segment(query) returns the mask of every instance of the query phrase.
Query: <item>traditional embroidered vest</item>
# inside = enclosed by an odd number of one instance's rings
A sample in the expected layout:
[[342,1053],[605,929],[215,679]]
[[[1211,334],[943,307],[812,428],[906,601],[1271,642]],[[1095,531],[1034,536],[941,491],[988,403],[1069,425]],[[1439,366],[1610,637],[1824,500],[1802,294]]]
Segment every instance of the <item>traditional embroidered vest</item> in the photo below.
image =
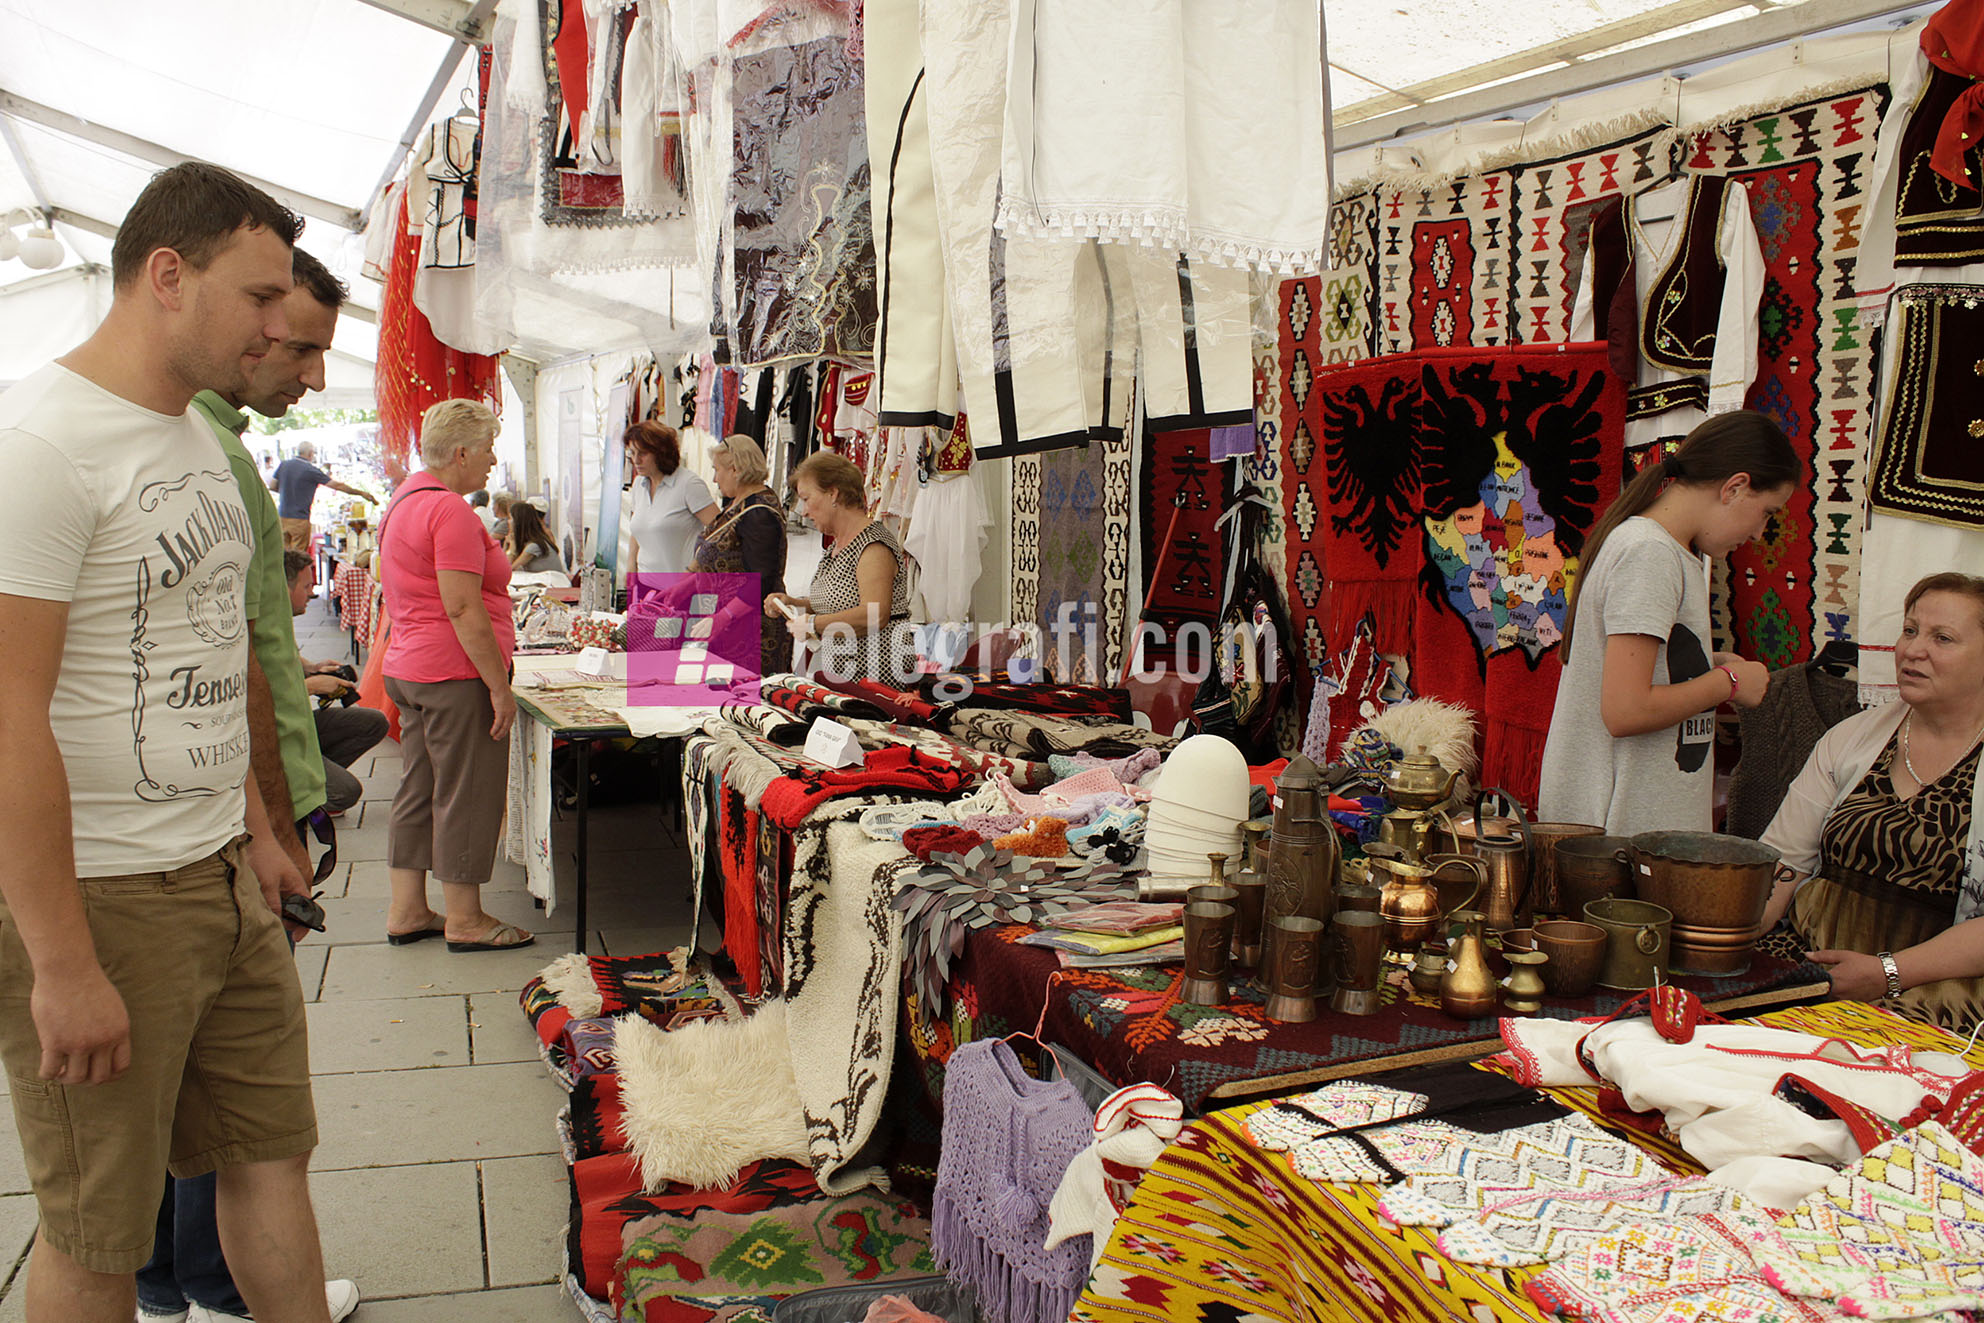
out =
[[[1899,153],[1900,179],[1896,194],[1896,265],[1962,265],[1984,256],[1984,192],[1955,183],[1931,168],[1931,157],[1947,113],[1974,81],[1931,64],[1926,81],[1908,118]],[[1977,179],[1984,164],[1984,144],[1964,154],[1972,179]]]
[[1619,380],[1630,383],[1637,379],[1638,350],[1637,346],[1638,318],[1635,251],[1627,233],[1623,197],[1611,199],[1594,213],[1588,235],[1588,260],[1592,268],[1594,321],[1597,335],[1608,343],[1608,364]]
[[1679,221],[1683,228],[1671,259],[1655,280],[1641,314],[1639,349],[1649,362],[1668,370],[1690,374],[1685,380],[1634,389],[1629,395],[1628,418],[1648,416],[1681,406],[1708,407],[1708,384],[1726,275],[1719,247],[1721,219],[1729,182],[1724,176],[1695,175]]

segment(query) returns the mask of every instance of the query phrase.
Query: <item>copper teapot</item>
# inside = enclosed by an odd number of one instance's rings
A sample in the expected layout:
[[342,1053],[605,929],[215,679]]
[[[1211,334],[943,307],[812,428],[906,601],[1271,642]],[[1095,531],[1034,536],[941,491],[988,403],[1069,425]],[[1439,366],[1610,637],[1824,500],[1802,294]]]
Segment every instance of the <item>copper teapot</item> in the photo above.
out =
[[1382,777],[1386,797],[1399,809],[1429,810],[1447,800],[1460,773],[1446,769],[1437,759],[1427,753],[1407,754],[1395,761]]

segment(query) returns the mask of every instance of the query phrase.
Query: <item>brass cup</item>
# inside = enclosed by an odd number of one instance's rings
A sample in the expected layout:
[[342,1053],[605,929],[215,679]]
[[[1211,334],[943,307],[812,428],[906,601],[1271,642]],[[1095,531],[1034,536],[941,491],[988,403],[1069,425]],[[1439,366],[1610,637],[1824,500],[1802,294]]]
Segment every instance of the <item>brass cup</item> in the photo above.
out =
[[1266,981],[1269,994],[1264,1010],[1269,1018],[1280,1022],[1299,1023],[1314,1019],[1316,1012],[1316,982],[1322,962],[1323,924],[1318,920],[1297,916],[1282,916],[1269,921],[1269,964]]
[[1227,976],[1236,910],[1231,905],[1206,902],[1189,902],[1184,908],[1185,973],[1180,993],[1181,1001],[1204,1005],[1222,1005],[1228,998]]
[[1237,964],[1250,968],[1260,968],[1262,961],[1262,932],[1267,887],[1265,876],[1247,870],[1238,875],[1233,881],[1230,889],[1236,893],[1236,899],[1232,903],[1236,913],[1232,950],[1233,959]]
[[1333,1010],[1350,1014],[1372,1014],[1379,1008],[1379,990],[1382,982],[1385,948],[1385,928],[1382,916],[1363,911],[1339,911],[1332,921],[1338,981],[1330,1003]]

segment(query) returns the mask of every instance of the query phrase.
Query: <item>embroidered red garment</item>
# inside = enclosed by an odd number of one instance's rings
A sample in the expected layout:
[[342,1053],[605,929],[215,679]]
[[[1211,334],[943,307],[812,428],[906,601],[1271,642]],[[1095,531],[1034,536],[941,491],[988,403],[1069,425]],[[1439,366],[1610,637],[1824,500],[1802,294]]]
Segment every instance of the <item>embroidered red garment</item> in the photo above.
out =
[[947,795],[964,790],[977,780],[971,771],[941,761],[918,749],[896,746],[868,752],[862,765],[843,769],[807,768],[774,779],[762,798],[761,811],[768,820],[789,831],[796,828],[810,810],[831,798],[888,789],[910,790],[933,795]]
[[[1984,77],[1984,0],[1951,0],[1930,17],[1919,40],[1925,56],[1936,68],[1974,80]],[[1973,81],[1948,111],[1939,129],[1931,159],[1932,169],[1952,182],[1974,191],[1983,182],[1971,178],[1969,155],[1984,136],[1984,82]]]
[[390,266],[378,318],[378,350],[375,382],[380,426],[379,437],[389,478],[395,481],[406,476],[408,460],[425,409],[445,398],[477,399],[501,411],[500,357],[468,354],[444,344],[435,336],[426,316],[413,303],[413,287],[420,254],[420,232],[408,232],[404,207],[394,208],[394,241]]

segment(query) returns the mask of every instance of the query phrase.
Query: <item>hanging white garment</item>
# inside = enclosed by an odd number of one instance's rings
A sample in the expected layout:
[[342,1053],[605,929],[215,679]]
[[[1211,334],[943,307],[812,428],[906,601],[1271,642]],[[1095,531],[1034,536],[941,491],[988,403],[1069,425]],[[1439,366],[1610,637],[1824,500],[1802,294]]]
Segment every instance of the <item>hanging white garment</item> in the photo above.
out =
[[1292,276],[1325,270],[1331,189],[1324,88],[1322,7],[1314,0],[1011,0],[1011,56],[1004,122],[998,225],[1004,233],[1093,237],[1188,254],[1196,264],[1222,264]]
[[505,1],[493,30],[475,236],[479,319],[511,338],[576,352],[592,352],[602,343],[641,343],[658,352],[680,353],[708,337],[708,281],[677,275],[674,267],[697,262],[695,230],[686,215],[657,219],[629,218],[620,210],[569,211],[560,204],[555,173],[548,169],[546,132],[556,123],[555,108],[547,105],[536,3]]
[[579,168],[585,173],[618,174],[621,170],[622,128],[620,92],[626,47],[622,37],[624,12],[632,6],[634,0],[584,0],[588,47],[587,107],[574,131]]
[[408,184],[402,177],[384,190],[376,200],[367,218],[361,274],[382,284],[387,280],[391,263],[395,226],[395,208],[404,207]]
[[863,15],[863,65],[874,246],[876,251],[878,320],[875,356],[879,386],[878,418],[886,426],[950,428],[956,418],[958,369],[938,227],[924,64],[919,31],[918,0],[865,0]]
[[1253,398],[1246,271],[1181,260],[1177,250],[1003,231],[993,225],[1000,189],[998,147],[1006,97],[1010,32],[1004,0],[924,0],[922,38],[936,197],[964,408],[978,420],[972,443],[981,458],[1076,446],[1119,434],[1128,423],[1130,386],[1137,354],[1143,356],[1145,413],[1180,428],[1247,420]]
[[990,518],[976,481],[967,473],[926,484],[917,498],[915,516],[903,546],[920,568],[919,586],[928,619],[935,622],[961,622],[969,619],[971,595],[982,569],[982,553],[989,536]]
[[621,87],[621,167],[624,211],[630,216],[670,216],[681,212],[684,202],[666,161],[671,144],[680,145],[682,76],[668,41],[668,25],[643,14],[637,17],[628,36]]
[[414,277],[412,295],[415,306],[426,316],[437,340],[465,353],[498,354],[510,346],[510,336],[482,322],[477,315],[478,285],[474,239],[469,231],[465,205],[468,187],[476,180],[477,123],[452,117],[430,126],[410,167],[407,197],[409,229],[418,228],[421,238],[420,261]]
[[[1630,419],[1625,425],[1625,445],[1630,449],[1685,435],[1710,415],[1741,409],[1757,369],[1758,315],[1764,284],[1764,263],[1744,185],[1733,181],[1728,185],[1718,222],[1716,249],[1723,265],[1724,282],[1708,385],[1708,408],[1681,405],[1653,415]],[[1691,179],[1685,177],[1626,200],[1626,229],[1633,247],[1636,304],[1643,321],[1654,286],[1684,245]],[[1594,263],[1586,262],[1580,277],[1568,337],[1572,341],[1601,340],[1593,307]],[[1638,389],[1686,380],[1688,375],[1648,361],[1635,345]]]

